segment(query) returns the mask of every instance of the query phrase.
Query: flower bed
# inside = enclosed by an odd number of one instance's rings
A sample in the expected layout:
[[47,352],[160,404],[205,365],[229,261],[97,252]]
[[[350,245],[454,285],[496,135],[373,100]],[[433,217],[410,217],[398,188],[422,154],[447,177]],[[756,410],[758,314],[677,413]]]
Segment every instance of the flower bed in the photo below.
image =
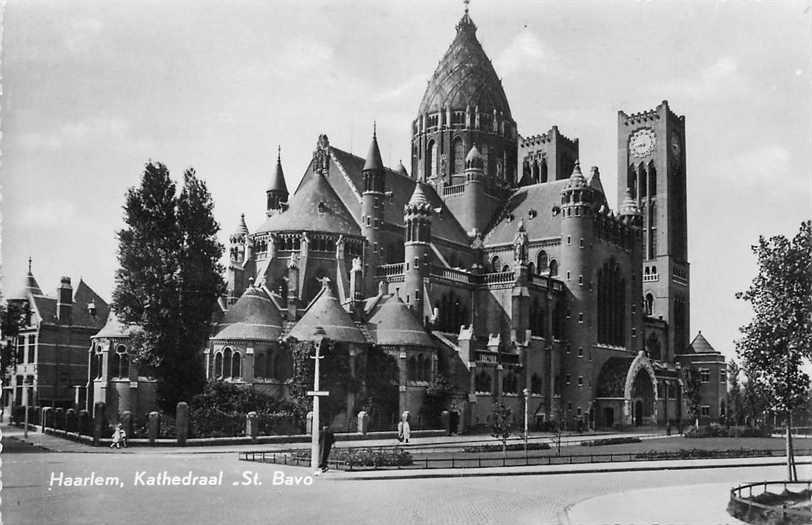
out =
[[614,438],[608,438],[582,441],[579,445],[590,447],[599,446],[620,444],[635,443],[640,443],[642,440],[638,437],[616,437]]
[[[352,468],[362,467],[408,466],[413,464],[413,458],[409,452],[401,449],[396,449],[392,451],[385,451],[369,448],[363,448],[343,449],[340,448],[331,450],[330,461],[341,462]],[[310,451],[303,450],[292,453],[295,459],[302,460],[306,460],[310,458]]]
[[[467,453],[497,452],[502,451],[502,444],[488,444],[486,445],[476,445],[464,447],[462,452]],[[547,450],[551,448],[549,444],[545,442],[531,442],[527,444],[527,450]],[[510,451],[515,451],[524,450],[524,443],[512,443],[507,445],[505,450]]]

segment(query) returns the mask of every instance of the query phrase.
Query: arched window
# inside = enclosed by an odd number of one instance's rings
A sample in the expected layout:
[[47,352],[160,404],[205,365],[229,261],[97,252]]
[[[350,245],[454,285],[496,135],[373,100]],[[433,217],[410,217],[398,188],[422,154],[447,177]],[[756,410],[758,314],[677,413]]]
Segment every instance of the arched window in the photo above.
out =
[[127,352],[126,347],[120,344],[116,349],[116,367],[114,370],[116,373],[117,377],[124,378],[129,378],[129,360]]
[[437,174],[438,162],[438,158],[437,143],[433,141],[428,144],[428,153],[426,157],[427,166],[426,171],[427,177],[433,176]]
[[254,365],[254,376],[263,378],[266,377],[265,373],[266,361],[264,352],[260,352],[256,354]]
[[510,271],[510,266],[508,265],[503,265],[501,271],[502,272],[506,272]]
[[230,348],[226,348],[223,353],[223,377],[231,377],[231,364],[232,352]]
[[214,374],[215,378],[220,378],[223,374],[223,355],[220,351],[215,354],[214,367]]
[[534,373],[531,378],[530,387],[530,392],[533,394],[542,394],[542,381],[540,376],[536,373]]
[[643,163],[640,163],[638,168],[639,180],[639,195],[641,198],[647,196],[647,188],[648,186],[647,181],[648,177],[647,172]]
[[417,380],[417,359],[413,356],[407,360],[407,376],[409,380]]
[[516,375],[513,371],[509,371],[506,375],[503,380],[503,393],[510,394],[517,394],[517,379]]
[[598,333],[598,342],[619,346],[625,345],[625,332],[626,326],[625,317],[626,313],[625,304],[625,282],[620,268],[616,261],[612,258],[605,263],[598,271],[597,287]]
[[636,178],[637,176],[636,171],[633,165],[628,166],[627,179],[627,188],[630,190],[632,197],[636,197]]
[[531,262],[529,264],[528,262],[527,269],[528,275],[535,275],[536,273],[536,271],[535,264]]
[[460,174],[464,172],[465,168],[465,158],[466,154],[463,142],[461,138],[456,138],[454,142],[452,150],[453,157],[452,161],[453,171],[454,174]]
[[534,161],[532,165],[532,177],[531,182],[534,184],[539,182],[539,174],[540,168],[539,164],[537,160],[534,160]]
[[492,388],[492,381],[491,374],[484,370],[475,375],[475,391],[477,392],[490,393]]
[[241,377],[241,356],[239,352],[234,352],[232,358],[231,375],[236,378]]
[[650,316],[653,315],[654,309],[654,298],[652,294],[648,293],[645,297],[645,314]]
[[648,168],[648,175],[649,183],[648,185],[649,195],[655,196],[657,192],[657,175],[655,166],[653,161],[650,161]]
[[491,260],[491,265],[493,273],[494,272],[499,272],[500,267],[501,263],[500,259],[498,256],[494,256]]
[[552,278],[558,275],[558,262],[554,259],[550,261],[549,266],[549,274]]
[[537,255],[536,263],[536,267],[539,274],[543,274],[548,268],[548,256],[544,250],[540,250]]
[[538,182],[543,183],[547,182],[548,178],[548,168],[547,163],[545,158],[542,158],[539,173]]

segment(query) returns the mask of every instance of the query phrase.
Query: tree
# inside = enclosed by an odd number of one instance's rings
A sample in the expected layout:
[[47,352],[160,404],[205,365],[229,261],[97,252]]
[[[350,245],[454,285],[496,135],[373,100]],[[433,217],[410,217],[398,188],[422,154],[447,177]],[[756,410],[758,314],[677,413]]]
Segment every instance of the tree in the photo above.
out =
[[741,370],[739,365],[735,360],[730,359],[727,364],[727,369],[728,389],[726,407],[727,405],[727,420],[734,425],[740,425],[744,424],[743,402],[742,389],[739,381],[739,377]]
[[491,430],[491,436],[500,440],[502,445],[503,457],[506,457],[506,453],[507,441],[512,434],[511,422],[512,410],[499,400],[494,400],[493,412],[492,413],[493,422]]
[[220,227],[213,218],[211,197],[202,181],[189,169],[184,175],[184,185],[180,198],[176,198],[176,187],[165,164],[150,161],[146,165],[140,186],[128,189],[124,209],[125,228],[118,233],[119,243],[118,261],[120,266],[116,273],[113,307],[120,320],[140,327],[130,340],[140,362],[153,367],[159,380],[158,390],[160,407],[171,413],[178,401],[189,400],[200,391],[204,380],[200,353],[210,333],[211,321],[217,298],[224,288],[219,260],[224,248],[215,238]]
[[701,405],[701,378],[699,370],[695,366],[691,365],[685,369],[684,393],[688,406],[689,411],[695,422],[696,429],[699,430],[699,421]]
[[812,350],[812,222],[802,222],[798,234],[791,240],[781,235],[766,239],[762,236],[752,250],[757,257],[758,273],[747,290],[735,295],[751,304],[754,314],[752,321],[740,328],[743,337],[736,341],[737,352],[750,379],[765,391],[772,402],[772,409],[784,415],[786,426],[786,446],[788,479],[793,482],[797,477],[793,456],[792,433],[792,412],[805,403],[809,387],[809,378],[802,368],[809,360]]
[[[13,374],[12,368],[17,364],[16,339],[19,332],[27,323],[30,311],[28,302],[21,303],[17,302],[8,302],[4,304],[0,303],[0,375],[4,387],[10,385],[10,374]],[[4,404],[0,408],[0,412],[4,411]]]

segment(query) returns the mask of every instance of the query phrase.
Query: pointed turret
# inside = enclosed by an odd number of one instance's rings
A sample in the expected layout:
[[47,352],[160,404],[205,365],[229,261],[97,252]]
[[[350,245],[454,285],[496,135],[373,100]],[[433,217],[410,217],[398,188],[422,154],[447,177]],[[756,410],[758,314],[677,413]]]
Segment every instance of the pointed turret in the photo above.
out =
[[642,213],[637,203],[636,199],[632,196],[631,189],[627,187],[624,199],[620,206],[619,215],[623,221],[635,226],[642,226]]
[[271,215],[277,212],[283,211],[284,207],[288,200],[289,194],[286,184],[283,169],[281,163],[281,147],[279,147],[278,152],[276,166],[266,193],[267,197],[267,214]]
[[22,282],[20,287],[8,298],[12,300],[27,300],[29,294],[34,295],[44,295],[32,272],[32,260],[29,256],[28,263],[28,271]]
[[424,309],[424,279],[429,275],[430,260],[431,226],[433,210],[430,202],[426,195],[422,183],[418,182],[409,201],[404,207],[404,221],[406,228],[406,236],[404,250],[405,267],[404,272],[404,289],[406,296],[406,302],[420,320],[425,322]]
[[364,189],[362,197],[362,230],[368,244],[365,256],[365,286],[367,295],[374,295],[376,286],[374,275],[378,265],[382,260],[383,244],[382,231],[384,220],[386,177],[377,140],[377,136],[375,124],[373,124],[373,134],[372,139],[362,172],[364,180]]
[[466,170],[475,169],[482,170],[484,167],[484,162],[483,158],[478,149],[476,143],[475,143],[469,151],[465,159],[465,164]]
[[396,173],[405,177],[409,177],[408,171],[406,169],[401,160],[400,162],[399,160],[399,165],[395,172]]
[[374,126],[372,139],[362,171],[383,170],[383,164],[377,140],[376,131],[376,126]]
[[567,185],[567,189],[575,189],[584,188],[588,187],[587,181],[582,172],[580,166],[580,161],[576,159],[573,171],[569,179],[569,183]]

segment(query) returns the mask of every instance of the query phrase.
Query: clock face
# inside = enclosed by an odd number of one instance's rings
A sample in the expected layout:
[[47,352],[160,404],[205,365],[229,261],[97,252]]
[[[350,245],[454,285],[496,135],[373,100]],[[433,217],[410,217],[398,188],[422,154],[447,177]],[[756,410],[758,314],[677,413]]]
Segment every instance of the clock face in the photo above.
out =
[[631,136],[629,144],[629,150],[633,157],[644,157],[650,154],[654,151],[656,139],[653,129],[642,129],[637,131]]

